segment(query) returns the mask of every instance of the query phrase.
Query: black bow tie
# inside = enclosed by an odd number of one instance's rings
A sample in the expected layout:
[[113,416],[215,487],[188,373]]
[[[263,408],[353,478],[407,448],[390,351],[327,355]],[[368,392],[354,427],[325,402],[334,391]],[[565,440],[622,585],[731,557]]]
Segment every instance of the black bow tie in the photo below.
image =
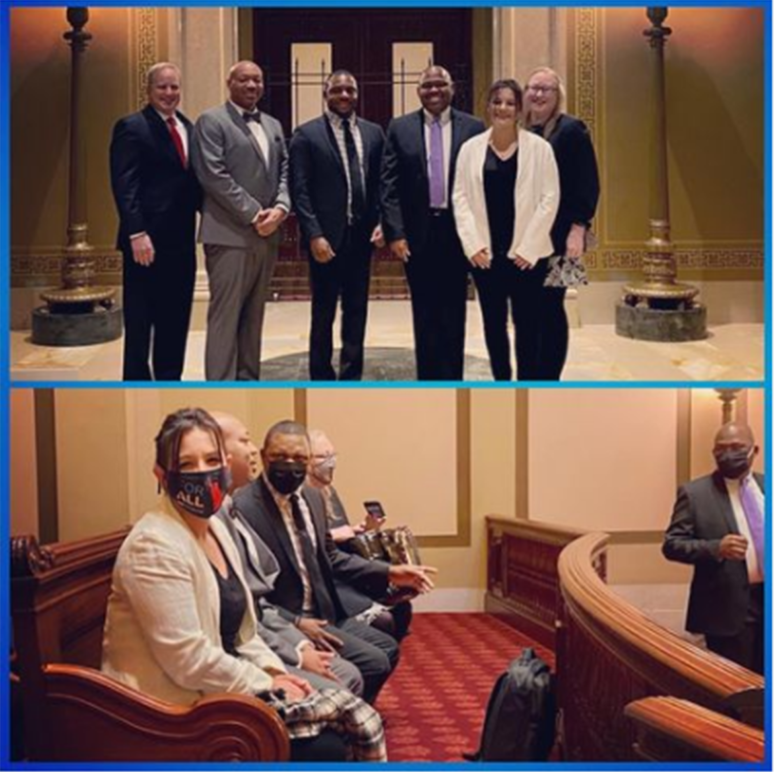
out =
[[248,112],[243,112],[243,119],[247,122],[254,121],[260,124],[261,121],[260,112],[256,112],[252,113]]

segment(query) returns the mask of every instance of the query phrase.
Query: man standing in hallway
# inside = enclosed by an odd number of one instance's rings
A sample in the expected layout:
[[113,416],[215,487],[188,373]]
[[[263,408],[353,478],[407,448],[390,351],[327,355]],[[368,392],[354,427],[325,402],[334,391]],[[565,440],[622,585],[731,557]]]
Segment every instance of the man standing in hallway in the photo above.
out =
[[195,215],[201,203],[201,190],[189,161],[189,141],[193,128],[189,120],[177,110],[181,99],[181,73],[176,65],[162,61],[152,66],[147,73],[147,105],[143,110],[119,120],[114,129],[110,152],[111,183],[120,221],[117,247],[123,252],[124,351],[123,378],[128,381],[157,380],[181,380],[193,297],[196,266],[195,241]]
[[484,131],[484,124],[479,119],[451,107],[455,86],[448,71],[441,66],[431,66],[420,74],[418,93],[423,109],[393,120],[388,128],[381,178],[382,223],[385,237],[394,256],[403,261],[411,293],[417,376],[419,380],[463,380],[468,263],[456,232],[451,199],[459,148],[466,140]]
[[664,540],[663,552],[667,559],[695,565],[687,614],[686,630],[704,634],[709,650],[762,674],[764,655],[764,562],[765,522],[764,478],[750,470],[758,450],[752,432],[747,425],[733,422],[724,425],[716,435],[713,449],[717,470],[710,475],[690,482],[680,488],[671,521]]
[[324,89],[325,114],[297,128],[290,145],[291,192],[303,240],[310,257],[310,277],[312,296],[309,367],[312,380],[337,380],[331,360],[333,352],[332,329],[340,295],[342,311],[341,337],[342,343],[339,366],[339,380],[358,380],[362,378],[370,271],[373,245],[380,241],[378,187],[384,135],[380,127],[357,116],[358,84],[352,73],[340,69],[327,78]]
[[210,291],[205,360],[205,373],[208,380],[257,380],[260,376],[261,344],[264,313],[279,246],[281,224],[290,210],[287,154],[280,122],[256,108],[264,92],[263,72],[253,61],[240,61],[231,68],[227,81],[229,100],[223,105],[204,112],[196,122],[191,158],[205,193],[199,240],[204,244]]

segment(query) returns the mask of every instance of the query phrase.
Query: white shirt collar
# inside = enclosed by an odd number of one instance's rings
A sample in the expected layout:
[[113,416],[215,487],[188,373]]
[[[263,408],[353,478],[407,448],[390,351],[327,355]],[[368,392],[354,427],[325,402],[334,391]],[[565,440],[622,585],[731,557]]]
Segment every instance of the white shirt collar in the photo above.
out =
[[[448,106],[440,115],[440,122],[443,127],[450,122],[451,118],[451,106]],[[430,112],[423,108],[422,110],[425,123],[429,125],[435,121],[435,116],[430,113]]]
[[[335,128],[341,128],[344,118],[326,108],[325,110],[325,114],[328,119]],[[357,114],[353,111],[348,118],[351,127],[355,126],[357,122]]]

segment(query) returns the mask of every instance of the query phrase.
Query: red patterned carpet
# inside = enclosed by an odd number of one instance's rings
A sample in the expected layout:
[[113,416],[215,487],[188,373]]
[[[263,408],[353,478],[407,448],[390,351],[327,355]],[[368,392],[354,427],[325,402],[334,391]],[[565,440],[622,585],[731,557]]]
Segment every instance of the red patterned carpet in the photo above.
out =
[[531,639],[487,614],[479,613],[451,614],[415,614],[410,634],[402,644],[401,662],[380,694],[376,706],[385,720],[389,761],[462,761],[461,753],[476,750],[480,737],[486,704],[495,680],[508,664],[525,646],[531,646],[553,667],[554,654]]

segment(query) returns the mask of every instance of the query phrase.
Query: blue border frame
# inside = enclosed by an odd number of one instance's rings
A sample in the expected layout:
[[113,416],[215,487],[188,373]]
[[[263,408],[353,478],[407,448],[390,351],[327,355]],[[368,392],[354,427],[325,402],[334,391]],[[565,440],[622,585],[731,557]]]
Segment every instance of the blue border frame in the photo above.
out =
[[[771,325],[772,291],[771,261],[772,257],[771,134],[772,85],[771,68],[772,6],[767,0],[742,2],[711,0],[680,0],[669,7],[739,7],[762,8],[764,15],[764,117],[764,178],[765,380],[761,382],[684,382],[676,381],[586,382],[569,384],[574,388],[751,388],[765,387],[765,428],[772,428],[772,332]],[[10,388],[128,388],[124,383],[36,381],[10,381],[10,335],[8,331],[0,348],[0,499],[3,505],[0,520],[0,577],[10,577],[9,536],[10,500],[9,457],[9,418]],[[233,765],[196,763],[19,763],[10,761],[10,723],[9,658],[0,655],[0,770],[147,770],[232,769]],[[537,764],[478,763],[475,768],[490,770],[596,770],[600,769],[633,770],[647,769],[670,770],[751,770],[772,769],[772,740],[771,687],[767,684],[765,721],[766,751],[762,764],[706,763],[586,763],[568,762]],[[583,2],[483,0],[359,0],[349,3],[344,0],[284,0],[249,2],[222,0],[219,5],[230,7],[347,7],[498,7],[502,6],[545,7],[590,6]],[[10,331],[10,103],[7,95],[0,103],[0,207],[0,318],[6,319],[6,329]],[[12,7],[52,7],[52,0],[0,0],[0,93],[10,95],[10,15]],[[443,763],[391,762],[384,764],[350,764],[345,768],[448,770],[471,770],[470,763]],[[341,769],[340,765],[325,763],[310,764],[271,763],[239,765],[241,769],[283,769],[298,770],[306,766],[322,769]],[[464,384],[464,388],[567,388],[567,384],[536,382],[528,385],[484,383]],[[173,385],[178,388],[245,388],[242,384],[187,383],[134,385],[130,388],[154,388]],[[368,384],[339,384],[337,388],[427,388],[427,383]],[[770,571],[772,563],[771,497],[767,496],[766,574]],[[4,581],[0,599],[0,620],[10,620],[10,585]],[[253,384],[252,388],[318,388],[310,382],[283,382]],[[770,618],[765,633],[765,655],[766,673],[772,676],[772,629]],[[9,624],[0,622],[0,651],[10,651]],[[766,477],[771,480],[774,445],[767,436]],[[592,5],[596,7],[632,7],[634,3],[621,0],[606,0]],[[110,0],[87,3],[91,7],[120,7],[134,4]],[[213,0],[186,0],[181,6],[213,6]],[[766,607],[771,610],[772,586],[767,582],[765,588]],[[141,7],[164,7],[171,4],[149,0]],[[457,383],[435,383],[434,387],[459,387]]]

